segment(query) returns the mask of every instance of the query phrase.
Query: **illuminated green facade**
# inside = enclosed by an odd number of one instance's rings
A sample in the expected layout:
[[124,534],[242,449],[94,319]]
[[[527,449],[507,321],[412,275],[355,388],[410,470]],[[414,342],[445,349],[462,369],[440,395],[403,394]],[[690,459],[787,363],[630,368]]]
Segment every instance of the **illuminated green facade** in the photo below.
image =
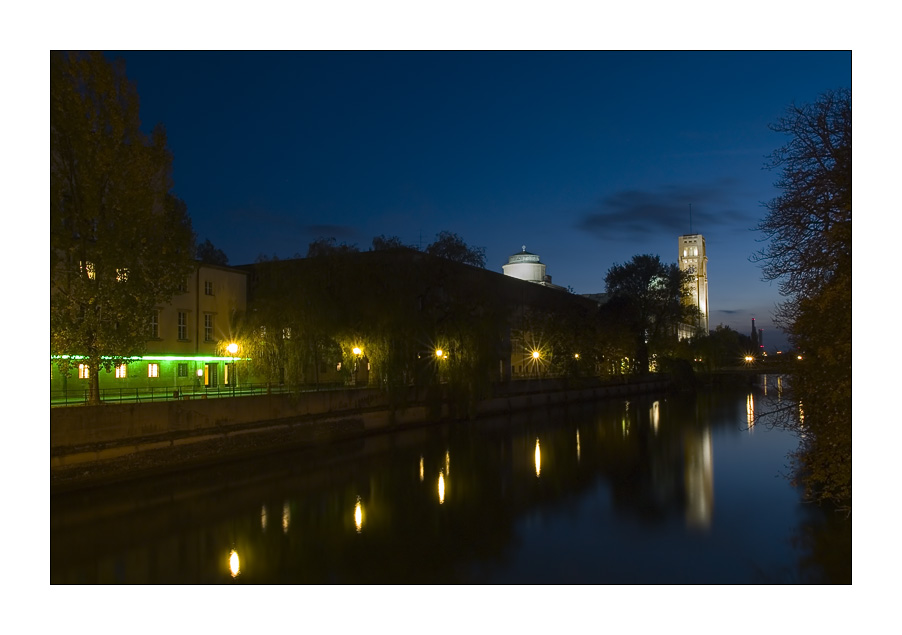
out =
[[[225,347],[234,335],[234,322],[236,315],[246,310],[247,296],[247,272],[233,268],[199,263],[180,291],[168,304],[160,305],[149,319],[153,336],[148,342],[146,354],[110,371],[100,370],[99,383],[103,399],[130,396],[170,396],[221,391],[247,382],[239,350],[234,357],[228,356]],[[67,377],[59,368],[59,358],[51,358],[51,401],[78,400],[80,395],[86,395],[90,385],[86,365],[80,364],[78,354],[69,355],[70,369]]]

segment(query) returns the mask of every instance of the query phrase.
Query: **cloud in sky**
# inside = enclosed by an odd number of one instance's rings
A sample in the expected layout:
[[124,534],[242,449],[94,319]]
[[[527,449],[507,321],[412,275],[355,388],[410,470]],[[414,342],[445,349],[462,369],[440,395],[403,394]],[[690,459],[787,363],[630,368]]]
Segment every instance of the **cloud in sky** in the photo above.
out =
[[736,184],[730,179],[722,179],[710,184],[684,185],[666,185],[653,190],[621,190],[608,195],[600,201],[595,209],[584,212],[576,223],[576,228],[600,239],[640,239],[651,234],[670,234],[677,235],[689,232],[690,206],[693,227],[735,226],[739,223],[749,224],[753,219],[735,210],[738,206],[732,200],[736,193]]

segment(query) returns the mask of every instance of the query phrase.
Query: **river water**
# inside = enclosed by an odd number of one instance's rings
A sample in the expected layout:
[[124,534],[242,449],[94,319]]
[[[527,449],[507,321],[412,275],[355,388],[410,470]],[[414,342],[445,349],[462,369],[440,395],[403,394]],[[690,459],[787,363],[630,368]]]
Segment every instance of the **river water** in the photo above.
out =
[[798,443],[792,434],[754,422],[753,414],[767,410],[776,396],[761,386],[688,395],[647,396],[520,413],[515,416],[425,427],[300,450],[51,497],[51,583],[68,584],[329,584],[518,584],[851,583],[851,522],[801,502],[799,492],[786,478],[788,454]]

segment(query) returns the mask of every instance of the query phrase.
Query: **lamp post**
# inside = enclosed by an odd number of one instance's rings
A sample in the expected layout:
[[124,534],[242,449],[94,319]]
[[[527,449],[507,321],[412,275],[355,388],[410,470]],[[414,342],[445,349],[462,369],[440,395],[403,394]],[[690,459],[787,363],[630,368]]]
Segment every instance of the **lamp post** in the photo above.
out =
[[238,350],[238,346],[235,342],[231,342],[227,347],[227,350],[232,358],[231,368],[232,376],[230,379],[230,382],[232,386],[232,396],[236,395],[235,394],[235,386],[237,378],[237,374],[235,372],[235,355]]
[[354,347],[351,352],[355,355],[354,380],[354,384],[356,388],[358,381],[358,373],[361,355],[362,355],[362,350],[358,347]]

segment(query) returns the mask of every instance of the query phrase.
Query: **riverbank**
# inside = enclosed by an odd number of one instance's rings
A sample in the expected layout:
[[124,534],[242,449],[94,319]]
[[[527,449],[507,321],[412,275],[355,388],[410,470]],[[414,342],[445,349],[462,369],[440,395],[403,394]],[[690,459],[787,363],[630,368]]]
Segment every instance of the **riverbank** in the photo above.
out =
[[[279,449],[302,447],[457,419],[453,403],[441,386],[428,389],[411,389],[401,405],[390,404],[385,393],[371,389],[352,389],[305,393],[142,404],[120,404],[51,408],[51,493],[58,492],[242,458]],[[474,417],[496,416],[523,410],[620,397],[667,389],[667,378],[654,378],[630,383],[573,385],[565,380],[528,380],[495,387],[494,395],[475,404]]]

